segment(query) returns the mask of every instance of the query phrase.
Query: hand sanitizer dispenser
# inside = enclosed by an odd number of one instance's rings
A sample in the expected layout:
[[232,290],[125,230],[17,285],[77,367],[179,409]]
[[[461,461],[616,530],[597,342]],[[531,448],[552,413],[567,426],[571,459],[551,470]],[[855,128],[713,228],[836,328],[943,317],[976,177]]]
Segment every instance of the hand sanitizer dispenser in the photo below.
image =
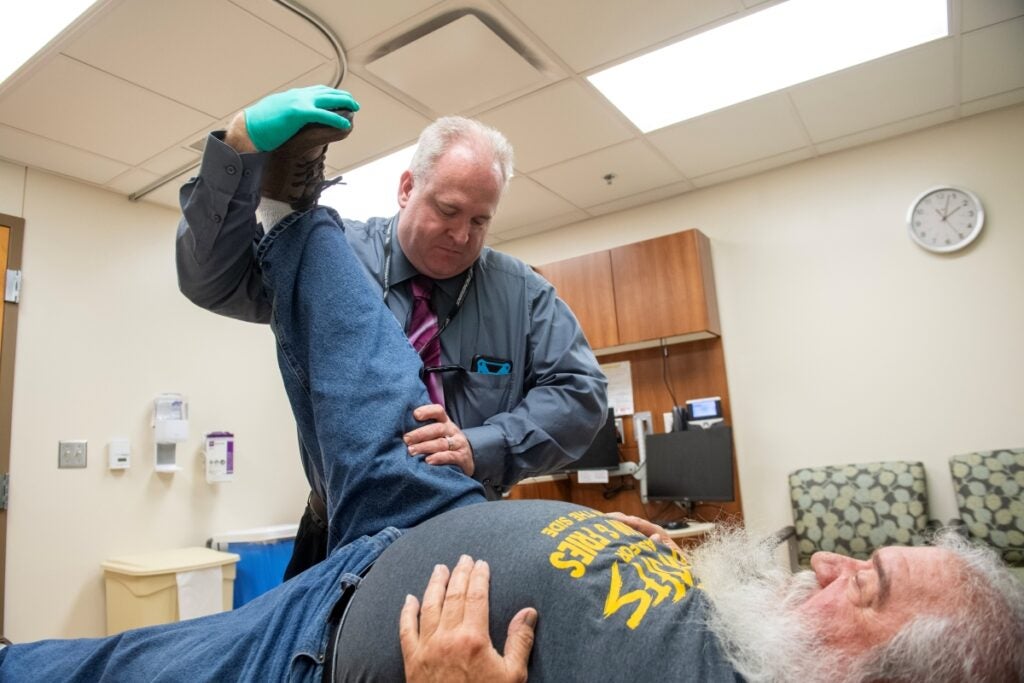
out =
[[155,400],[153,421],[155,446],[155,469],[159,472],[174,472],[182,469],[176,465],[176,444],[186,441],[189,433],[188,426],[188,411],[187,402],[181,394],[167,393],[159,395]]

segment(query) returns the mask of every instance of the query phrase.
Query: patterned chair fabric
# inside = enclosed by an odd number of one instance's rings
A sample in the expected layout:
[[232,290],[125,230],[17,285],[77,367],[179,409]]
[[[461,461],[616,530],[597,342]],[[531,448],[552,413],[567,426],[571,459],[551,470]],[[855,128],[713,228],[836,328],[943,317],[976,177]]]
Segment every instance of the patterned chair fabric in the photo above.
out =
[[924,545],[928,526],[927,493],[924,465],[919,462],[894,461],[806,468],[793,471],[789,477],[799,564],[807,567],[811,555],[820,550],[827,551],[866,560],[876,548],[888,545]]
[[1024,449],[1007,449],[952,456],[949,462],[962,524],[972,539],[986,543],[1000,553],[1006,563],[1012,566],[1024,566]]

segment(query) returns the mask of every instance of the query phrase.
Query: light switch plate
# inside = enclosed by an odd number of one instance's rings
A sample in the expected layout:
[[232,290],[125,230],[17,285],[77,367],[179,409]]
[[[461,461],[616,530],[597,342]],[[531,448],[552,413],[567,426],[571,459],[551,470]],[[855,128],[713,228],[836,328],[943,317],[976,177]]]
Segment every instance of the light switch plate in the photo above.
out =
[[58,468],[85,468],[87,465],[87,440],[59,441],[59,447]]

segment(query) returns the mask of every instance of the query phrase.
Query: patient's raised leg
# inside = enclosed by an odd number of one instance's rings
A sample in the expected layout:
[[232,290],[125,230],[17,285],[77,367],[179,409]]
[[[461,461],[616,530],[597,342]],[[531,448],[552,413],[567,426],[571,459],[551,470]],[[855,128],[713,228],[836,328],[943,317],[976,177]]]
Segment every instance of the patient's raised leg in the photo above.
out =
[[299,429],[307,478],[327,504],[329,519],[328,551],[365,534],[372,534],[387,526],[410,527],[448,509],[486,500],[480,485],[453,466],[432,466],[408,454],[401,436],[418,425],[411,416],[414,408],[430,402],[420,376],[421,362],[395,318],[384,305],[348,245],[338,215],[330,208],[318,207],[306,212],[291,214],[271,230],[258,246],[258,257],[273,307],[272,327],[276,338],[280,369]]

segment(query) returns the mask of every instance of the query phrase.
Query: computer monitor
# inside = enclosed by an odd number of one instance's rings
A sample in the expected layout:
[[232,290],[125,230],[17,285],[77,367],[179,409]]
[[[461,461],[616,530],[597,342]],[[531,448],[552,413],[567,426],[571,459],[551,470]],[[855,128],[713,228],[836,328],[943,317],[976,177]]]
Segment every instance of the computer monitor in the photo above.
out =
[[556,471],[563,472],[573,472],[588,469],[600,469],[609,470],[616,469],[620,463],[620,458],[618,446],[618,432],[616,428],[614,410],[609,408],[607,419],[605,423],[586,452],[577,460],[562,466]]
[[643,475],[646,480],[647,500],[684,502],[688,505],[701,502],[733,501],[735,497],[733,482],[732,427],[718,426],[712,428],[648,435],[645,442],[645,465]]

